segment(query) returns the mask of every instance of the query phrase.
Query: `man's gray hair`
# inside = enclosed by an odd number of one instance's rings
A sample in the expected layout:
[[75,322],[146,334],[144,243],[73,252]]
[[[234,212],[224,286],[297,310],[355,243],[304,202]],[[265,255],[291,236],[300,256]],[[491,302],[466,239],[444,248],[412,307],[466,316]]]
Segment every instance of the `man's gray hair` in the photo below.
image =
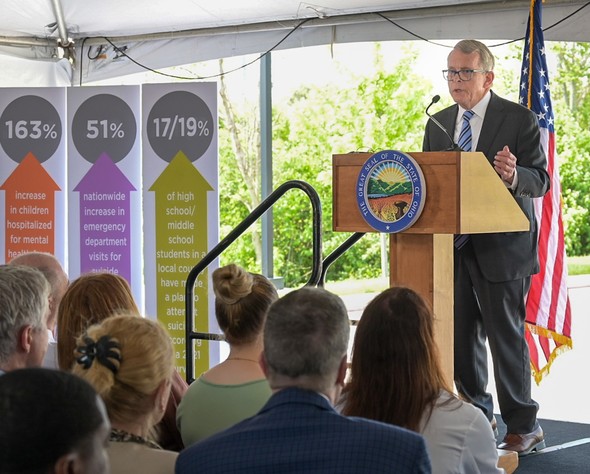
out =
[[36,329],[47,330],[43,323],[43,317],[48,311],[50,288],[49,283],[41,271],[30,266],[12,265],[0,265],[0,364],[9,359],[16,350],[18,333],[25,326],[30,325]]
[[264,331],[264,352],[270,379],[274,374],[291,378],[310,377],[326,382],[331,379],[338,371],[342,358],[346,354],[349,340],[350,327],[347,310],[340,297],[320,288],[305,287],[287,294],[272,304],[267,315]]
[[470,39],[466,39],[458,42],[454,47],[454,49],[457,49],[466,54],[470,54],[474,52],[477,52],[480,58],[480,67],[486,71],[494,71],[495,61],[494,56],[486,45],[479,41]]

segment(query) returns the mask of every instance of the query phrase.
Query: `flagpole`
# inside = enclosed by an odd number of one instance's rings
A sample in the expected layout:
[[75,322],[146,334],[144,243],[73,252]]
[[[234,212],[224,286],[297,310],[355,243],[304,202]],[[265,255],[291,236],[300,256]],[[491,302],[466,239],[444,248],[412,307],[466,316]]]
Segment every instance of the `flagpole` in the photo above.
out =
[[535,199],[535,216],[538,226],[538,253],[540,272],[532,276],[531,283],[526,302],[526,319],[525,334],[529,349],[532,374],[537,385],[548,372],[557,355],[572,348],[571,329],[571,310],[567,288],[567,270],[563,230],[562,209],[557,154],[556,154],[554,122],[542,27],[542,3],[538,0],[532,0],[525,37],[528,42],[523,48],[520,103],[530,109],[537,115],[541,134],[541,144],[547,156],[547,169],[551,182],[550,191],[542,198]]
[[532,106],[532,86],[533,76],[532,71],[534,59],[534,10],[535,4],[537,0],[531,0],[529,12],[529,53],[529,62],[528,67],[529,71],[528,84],[528,89],[527,106],[530,110]]

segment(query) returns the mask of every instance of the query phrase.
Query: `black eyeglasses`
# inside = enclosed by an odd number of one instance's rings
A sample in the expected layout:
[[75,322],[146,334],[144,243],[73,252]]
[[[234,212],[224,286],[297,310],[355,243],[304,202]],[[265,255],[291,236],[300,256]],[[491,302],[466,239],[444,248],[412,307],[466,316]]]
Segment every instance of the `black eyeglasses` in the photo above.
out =
[[454,80],[457,76],[461,81],[468,81],[472,79],[474,73],[486,73],[490,71],[479,69],[466,69],[456,70],[448,69],[442,71],[443,77],[445,80],[450,81]]

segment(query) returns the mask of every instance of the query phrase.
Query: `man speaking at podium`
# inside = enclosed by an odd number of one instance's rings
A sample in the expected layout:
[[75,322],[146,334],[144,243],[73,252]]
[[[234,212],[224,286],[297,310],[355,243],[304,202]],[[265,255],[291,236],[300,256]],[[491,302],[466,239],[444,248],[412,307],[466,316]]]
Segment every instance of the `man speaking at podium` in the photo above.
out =
[[426,125],[423,151],[458,150],[483,152],[529,220],[531,231],[506,233],[455,235],[454,268],[454,377],[459,394],[483,410],[494,426],[492,395],[486,391],[488,380],[487,355],[485,343],[487,337],[492,356],[499,408],[508,433],[499,447],[518,452],[521,457],[545,446],[543,432],[536,418],[538,405],[531,397],[531,379],[529,353],[525,337],[525,299],[530,285],[531,275],[539,271],[537,252],[537,231],[532,198],[543,196],[549,189],[550,181],[546,169],[546,158],[540,143],[540,133],[536,115],[527,108],[499,97],[491,91],[494,78],[494,57],[486,45],[474,40],[461,40],[450,52],[443,75],[448,82],[449,91],[456,104],[437,113]]

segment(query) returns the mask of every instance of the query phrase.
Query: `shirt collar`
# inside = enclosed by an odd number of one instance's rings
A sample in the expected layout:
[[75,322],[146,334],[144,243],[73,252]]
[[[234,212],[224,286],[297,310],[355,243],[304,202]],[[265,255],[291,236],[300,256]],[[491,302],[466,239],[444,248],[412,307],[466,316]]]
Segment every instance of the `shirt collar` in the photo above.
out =
[[[480,101],[471,109],[477,117],[482,119],[485,115],[488,106],[491,98],[491,91],[489,90]],[[463,107],[459,105],[458,117],[462,117],[464,112],[467,111]]]

